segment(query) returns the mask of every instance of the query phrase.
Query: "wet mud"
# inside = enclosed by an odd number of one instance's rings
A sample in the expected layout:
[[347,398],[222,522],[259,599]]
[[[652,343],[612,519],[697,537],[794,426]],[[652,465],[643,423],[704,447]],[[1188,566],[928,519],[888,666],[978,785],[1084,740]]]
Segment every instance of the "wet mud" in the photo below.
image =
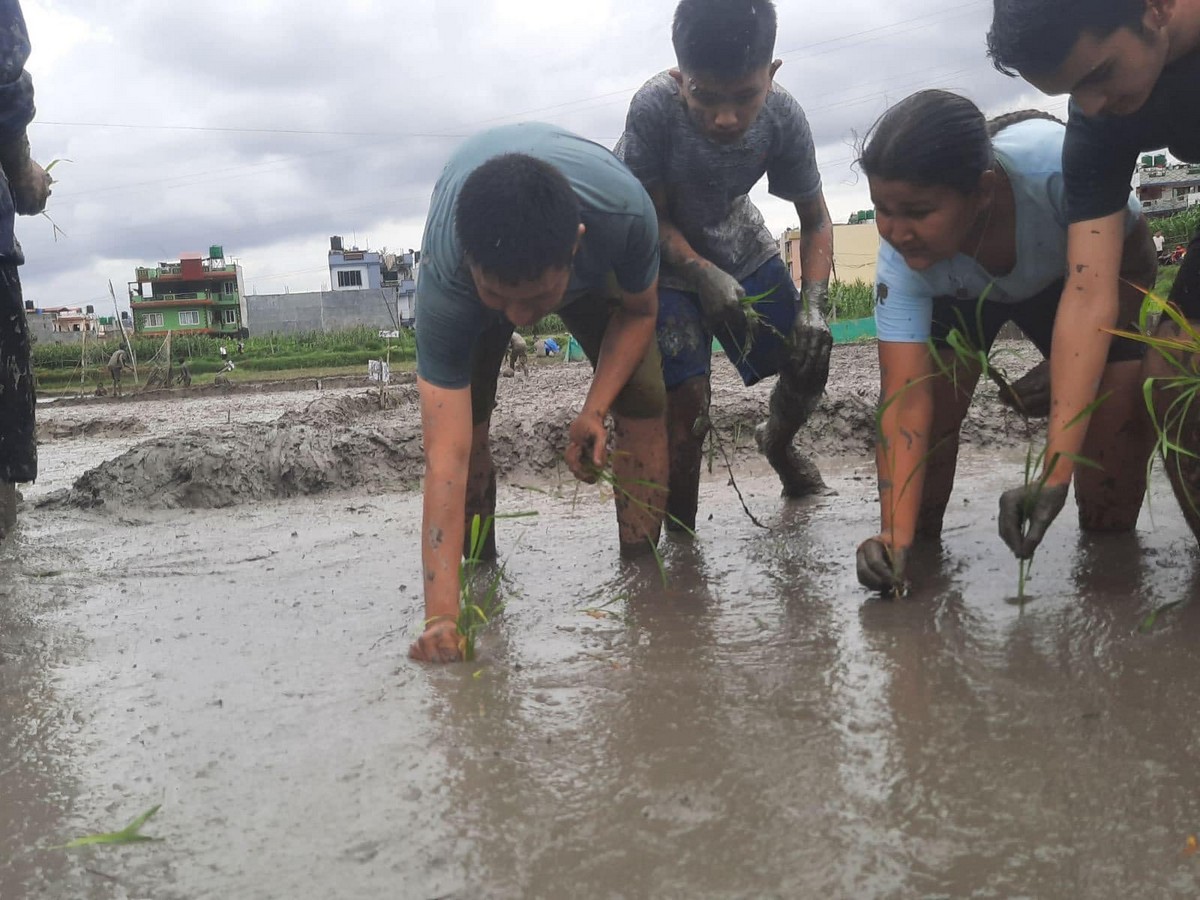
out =
[[[477,663],[434,669],[405,658],[421,612],[418,542],[420,495],[371,487],[213,509],[31,507],[0,558],[0,897],[76,898],[583,897],[1192,897],[1200,893],[1200,859],[1187,849],[1200,824],[1196,656],[1200,557],[1163,477],[1153,479],[1152,502],[1132,536],[1080,536],[1068,508],[1036,557],[1029,603],[1013,603],[1018,571],[995,535],[995,497],[1022,469],[1019,448],[968,447],[940,542],[914,555],[929,575],[905,601],[879,601],[856,586],[853,547],[875,529],[874,471],[867,459],[823,468],[834,495],[787,503],[770,473],[739,463],[739,486],[765,530],[749,522],[719,469],[701,485],[698,537],[665,537],[661,561],[621,562],[608,494],[517,474],[500,481],[499,510],[539,514],[499,523],[505,611],[484,635]],[[304,416],[349,417],[326,431],[377,429],[406,410],[347,411],[333,398],[309,397],[286,408],[248,407],[239,428],[321,431]],[[48,849],[83,834],[114,830],[161,802],[145,831],[162,842],[64,851]],[[157,441],[227,428],[225,410],[201,404],[177,421],[168,410],[148,417]],[[59,483],[68,482],[115,442],[78,438],[44,447]],[[500,406],[541,439],[522,411],[548,402],[503,392]]]
[[[42,501],[56,506],[138,508],[217,508],[269,499],[349,490],[392,491],[412,489],[421,479],[423,465],[416,386],[392,387],[381,404],[378,391],[332,391],[300,408],[289,409],[272,422],[227,423],[227,428],[170,429],[87,471],[73,486]],[[586,393],[589,371],[585,365],[534,368],[535,376],[502,380],[491,432],[492,454],[500,477],[568,478],[561,460],[567,429]],[[797,439],[803,454],[827,458],[870,455],[876,428],[877,363],[873,344],[838,348],[825,397]],[[770,382],[746,390],[724,366],[714,376],[711,415],[721,455],[744,460],[756,459],[752,429],[766,416]],[[1003,448],[1028,439],[1026,422],[998,402],[993,391],[984,390],[963,427],[963,442]],[[62,423],[53,420],[43,426],[48,430],[82,427],[80,422]]]

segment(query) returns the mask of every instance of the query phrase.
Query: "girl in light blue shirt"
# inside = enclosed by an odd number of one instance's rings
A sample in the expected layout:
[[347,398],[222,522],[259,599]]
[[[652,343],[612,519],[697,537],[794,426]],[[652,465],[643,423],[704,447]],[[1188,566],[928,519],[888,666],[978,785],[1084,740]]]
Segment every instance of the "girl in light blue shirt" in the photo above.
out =
[[[922,91],[899,103],[879,120],[868,137],[860,163],[867,174],[882,242],[877,266],[876,309],[881,375],[880,432],[877,450],[882,530],[858,547],[859,580],[868,588],[889,591],[906,585],[906,554],[917,536],[938,537],[953,484],[960,428],[982,370],[978,360],[961,358],[949,345],[957,340],[987,354],[1004,323],[1014,322],[1049,359],[1054,331],[1072,326],[1056,317],[1065,276],[1067,220],[1061,162],[1065,126],[1040,112],[1017,113],[989,123],[971,101],[945,91]],[[1132,530],[1145,491],[1145,464],[1153,442],[1138,385],[1141,345],[1125,340],[1114,340],[1101,390],[1106,399],[1093,414],[1084,453],[1098,468],[1080,467],[1075,478],[1081,527],[1092,530]],[[1122,317],[1112,327],[1129,326],[1157,271],[1153,244],[1136,197],[1131,197],[1127,212]]]

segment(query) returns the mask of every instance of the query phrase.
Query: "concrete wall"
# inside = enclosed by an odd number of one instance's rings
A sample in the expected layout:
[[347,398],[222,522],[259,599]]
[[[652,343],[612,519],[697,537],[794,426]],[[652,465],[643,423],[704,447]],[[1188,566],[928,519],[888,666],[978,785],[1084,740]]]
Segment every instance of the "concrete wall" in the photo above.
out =
[[274,333],[289,333],[307,331],[334,331],[361,326],[388,330],[396,328],[397,300],[394,290],[377,288],[351,291],[327,291],[281,294],[261,294],[246,296],[246,325],[253,336]]

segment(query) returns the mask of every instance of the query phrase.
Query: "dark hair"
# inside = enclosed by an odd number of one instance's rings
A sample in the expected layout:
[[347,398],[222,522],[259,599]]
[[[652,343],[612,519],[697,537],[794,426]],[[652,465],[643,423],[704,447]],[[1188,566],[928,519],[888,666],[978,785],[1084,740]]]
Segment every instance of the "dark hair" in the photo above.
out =
[[526,155],[513,153],[492,158],[473,171],[462,185],[455,207],[455,229],[466,256],[486,273],[508,283],[538,279],[549,269],[569,267],[573,258],[581,217],[580,203],[570,184],[557,169],[545,162]]
[[679,66],[684,70],[725,79],[739,78],[772,62],[777,28],[776,12],[772,0],[681,0],[676,9],[673,23],[672,38]]
[[976,190],[981,176],[992,164],[994,158],[987,123],[983,113],[968,99],[943,90],[924,90],[910,96],[889,109],[875,124],[867,136],[858,163],[867,176],[931,186],[946,186],[968,195]]
[[988,53],[997,69],[1007,75],[1037,76],[1052,72],[1060,67],[1085,33],[1102,40],[1124,26],[1141,35],[1146,0],[994,0],[994,18],[987,36]]

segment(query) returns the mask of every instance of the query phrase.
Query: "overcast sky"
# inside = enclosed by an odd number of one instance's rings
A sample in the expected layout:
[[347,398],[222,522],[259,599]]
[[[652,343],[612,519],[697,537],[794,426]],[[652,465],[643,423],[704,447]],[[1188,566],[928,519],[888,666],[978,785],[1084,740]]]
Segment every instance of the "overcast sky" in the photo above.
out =
[[[648,77],[674,64],[668,28],[676,0],[344,0],[337,4],[304,0],[124,0],[22,0],[34,50],[27,67],[34,77],[38,116],[29,132],[36,160],[61,159],[48,212],[65,236],[42,217],[19,219],[17,232],[29,258],[21,273],[26,295],[40,306],[94,304],[107,313],[109,279],[123,298],[134,268],[218,244],[243,264],[248,292],[317,290],[326,284],[328,236],[337,234],[370,249],[418,247],[431,188],[447,155],[466,136],[491,125],[527,120],[552,121],[611,147],[620,136],[629,97]],[[854,141],[888,105],[925,86],[964,92],[991,114],[1033,105],[1063,114],[1065,101],[1040,97],[992,69],[983,51],[991,0],[839,0],[835,4],[780,0],[777,54],[785,63],[776,78],[805,106],[815,137],[826,194],[835,222],[869,205],[865,183],[851,168]],[[759,190],[753,195],[776,233],[795,222],[795,210]]]

